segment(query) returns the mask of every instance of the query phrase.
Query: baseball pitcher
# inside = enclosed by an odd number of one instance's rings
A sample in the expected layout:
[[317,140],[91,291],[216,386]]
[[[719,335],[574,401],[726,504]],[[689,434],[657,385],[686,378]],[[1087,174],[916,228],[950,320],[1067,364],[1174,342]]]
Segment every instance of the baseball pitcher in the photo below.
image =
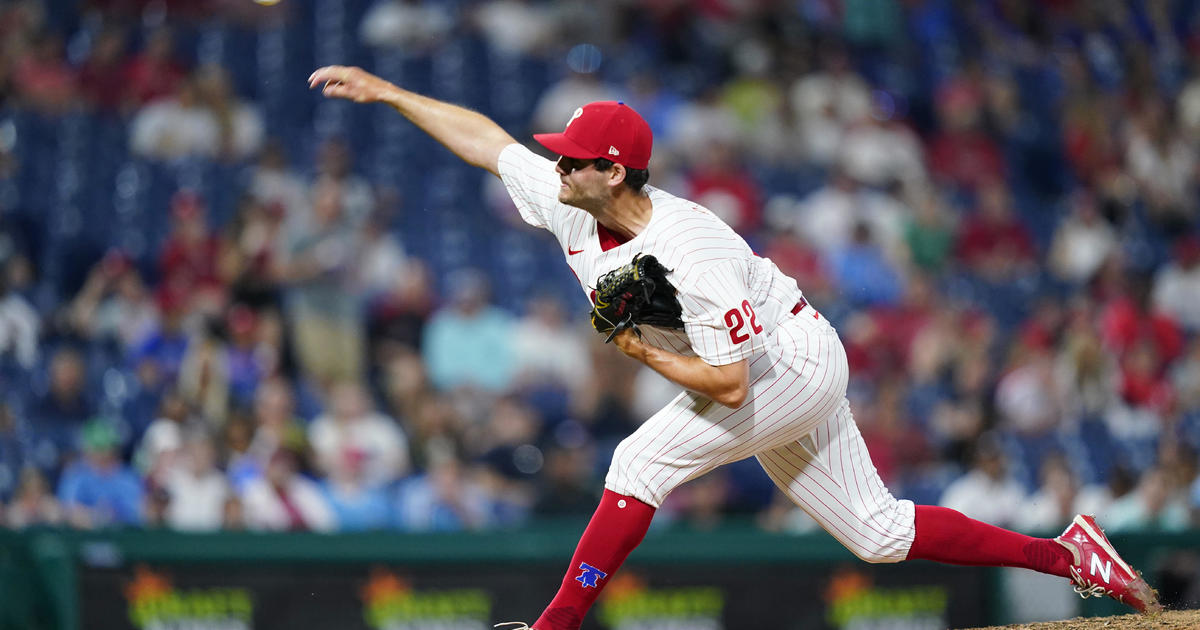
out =
[[642,362],[681,387],[682,393],[618,445],[609,469],[601,502],[580,540],[557,594],[531,627],[537,630],[574,630],[631,551],[642,541],[656,509],[674,488],[721,465],[754,455],[777,486],[860,559],[874,563],[924,559],[953,564],[1021,567],[1068,578],[1083,596],[1110,596],[1146,613],[1161,609],[1153,590],[1117,553],[1091,516],[1078,516],[1062,535],[1052,539],[1033,538],[976,521],[952,510],[895,499],[880,480],[855,423],[846,395],[848,370],[845,352],[835,329],[771,261],[755,255],[740,236],[707,209],[647,184],[653,136],[648,125],[634,110],[620,102],[594,102],[576,109],[562,133],[540,134],[533,138],[559,157],[555,162],[532,153],[484,115],[408,91],[355,67],[331,66],[318,69],[308,80],[328,97],[388,104],[467,163],[500,176],[525,221],[553,233],[592,305],[592,324],[623,353]]

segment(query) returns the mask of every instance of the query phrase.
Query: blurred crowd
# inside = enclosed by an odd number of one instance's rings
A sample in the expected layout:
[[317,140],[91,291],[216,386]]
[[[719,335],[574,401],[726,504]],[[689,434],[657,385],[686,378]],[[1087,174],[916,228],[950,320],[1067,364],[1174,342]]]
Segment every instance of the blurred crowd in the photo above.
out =
[[[477,255],[506,233],[528,235],[529,253],[549,262],[560,254],[552,241],[526,232],[497,180],[471,172],[451,220],[481,226],[456,267],[434,254],[460,240],[461,225],[441,225],[409,190],[435,187],[445,159],[385,151],[393,136],[343,132],[315,96],[285,99],[286,117],[267,104],[319,63],[432,68],[480,52],[492,84],[459,90],[518,137],[560,129],[580,103],[621,98],[642,113],[656,133],[650,183],[710,207],[790,275],[843,336],[851,362],[850,401],[876,466],[895,494],[1026,531],[1057,530],[1078,511],[1096,513],[1109,531],[1177,530],[1200,525],[1200,225],[1200,1],[987,0],[618,1],[408,0],[259,4],[199,0],[75,2],[0,1],[0,526],[142,526],[189,530],[442,531],[519,526],[535,518],[590,515],[614,445],[675,394],[670,384],[603,344],[586,321],[587,301],[531,263],[524,284]],[[740,516],[776,531],[807,531],[815,525],[781,497],[751,459],[718,470],[679,489],[660,510],[659,524],[706,528]],[[149,173],[168,173],[165,192],[130,223],[120,202]],[[71,139],[93,128],[117,158],[73,157]],[[308,50],[289,77],[269,76],[274,45]],[[257,43],[257,59],[213,51],[234,35]],[[78,208],[73,187],[95,187],[108,207]],[[196,186],[191,168],[219,168],[230,176]],[[379,174],[416,171],[407,189]],[[51,130],[49,155],[29,129]],[[469,61],[447,71],[477,78]],[[364,155],[398,160],[375,169]]]

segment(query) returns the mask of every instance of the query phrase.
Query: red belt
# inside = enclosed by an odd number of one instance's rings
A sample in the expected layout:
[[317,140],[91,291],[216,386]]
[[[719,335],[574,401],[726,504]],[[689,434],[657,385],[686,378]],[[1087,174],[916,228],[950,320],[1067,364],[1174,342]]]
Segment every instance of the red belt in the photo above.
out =
[[805,297],[801,297],[791,311],[791,314],[795,315],[797,314],[809,305]]

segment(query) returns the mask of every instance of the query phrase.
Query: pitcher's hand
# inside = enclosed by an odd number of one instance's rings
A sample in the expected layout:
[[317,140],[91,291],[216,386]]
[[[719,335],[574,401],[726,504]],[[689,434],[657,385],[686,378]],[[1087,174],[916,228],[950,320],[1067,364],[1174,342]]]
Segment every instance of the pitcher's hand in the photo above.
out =
[[635,359],[644,363],[646,359],[647,346],[636,332],[631,327],[617,332],[613,339],[614,343],[620,351],[631,358]]
[[310,90],[324,83],[322,94],[327,97],[345,99],[358,103],[369,103],[383,101],[388,91],[396,89],[394,85],[358,67],[340,66],[333,65],[320,68],[313,72],[309,79]]

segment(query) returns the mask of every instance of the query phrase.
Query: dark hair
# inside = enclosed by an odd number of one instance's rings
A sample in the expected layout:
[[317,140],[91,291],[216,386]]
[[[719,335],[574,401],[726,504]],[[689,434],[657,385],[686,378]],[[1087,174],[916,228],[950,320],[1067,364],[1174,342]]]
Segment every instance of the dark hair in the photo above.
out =
[[[634,193],[640,193],[650,177],[648,169],[635,169],[626,167],[626,176],[624,182]],[[594,160],[595,168],[599,171],[608,171],[614,164],[614,162],[605,158],[597,158]]]

